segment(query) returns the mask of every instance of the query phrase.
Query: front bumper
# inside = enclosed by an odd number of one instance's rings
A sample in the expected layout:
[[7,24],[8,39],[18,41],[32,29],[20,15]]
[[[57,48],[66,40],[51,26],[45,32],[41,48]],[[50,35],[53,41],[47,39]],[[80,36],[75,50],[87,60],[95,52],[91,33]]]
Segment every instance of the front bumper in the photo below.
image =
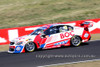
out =
[[15,46],[14,44],[13,46],[11,45],[10,44],[8,53],[24,53],[25,51],[24,46],[20,45]]

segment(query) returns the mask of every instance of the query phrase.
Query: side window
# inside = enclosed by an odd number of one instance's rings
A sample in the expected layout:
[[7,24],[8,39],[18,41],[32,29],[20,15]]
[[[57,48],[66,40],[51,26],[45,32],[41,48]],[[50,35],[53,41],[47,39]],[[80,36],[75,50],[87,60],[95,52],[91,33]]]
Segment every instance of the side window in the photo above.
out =
[[59,26],[59,32],[64,32],[73,30],[73,27],[72,27],[68,25],[63,25]]
[[68,31],[72,31],[73,29],[73,27],[72,26],[68,26]]
[[57,32],[57,28],[56,27],[53,27],[48,29],[44,32],[46,35],[56,34]]
[[68,27],[66,25],[62,25],[60,26],[59,27],[59,32],[64,32],[68,31]]
[[70,31],[74,30],[72,29],[74,28],[68,25],[59,25],[61,26],[57,26],[47,29],[44,33],[44,34],[49,35],[58,33],[63,32]]

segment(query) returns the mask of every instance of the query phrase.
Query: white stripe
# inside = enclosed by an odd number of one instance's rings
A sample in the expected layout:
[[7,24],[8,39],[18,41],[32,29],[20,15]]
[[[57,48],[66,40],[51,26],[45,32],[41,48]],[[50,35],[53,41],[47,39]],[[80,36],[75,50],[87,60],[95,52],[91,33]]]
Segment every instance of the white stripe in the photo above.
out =
[[4,38],[0,37],[0,43],[4,43],[8,41]]
[[18,37],[18,29],[14,29],[12,30],[8,30],[8,33],[9,41],[11,41],[16,38]]
[[60,65],[71,64],[82,63],[87,62],[100,61],[100,59],[94,59],[90,60],[80,61],[75,62],[71,62],[67,63],[69,62],[65,63],[60,63],[47,65],[39,66],[36,67],[42,67],[53,66]]
[[40,27],[33,27],[31,28],[25,28],[25,31],[35,30]]

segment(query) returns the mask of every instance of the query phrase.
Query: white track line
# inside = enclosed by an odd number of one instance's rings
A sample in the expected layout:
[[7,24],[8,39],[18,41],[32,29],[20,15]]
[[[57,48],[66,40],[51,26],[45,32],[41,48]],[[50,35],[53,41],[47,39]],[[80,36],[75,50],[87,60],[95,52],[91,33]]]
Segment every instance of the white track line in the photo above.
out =
[[70,62],[62,63],[52,64],[48,65],[38,66],[36,67],[44,67],[53,66],[60,65],[71,64],[82,63],[87,62],[100,61],[100,59],[93,59],[91,60],[86,60],[82,61]]

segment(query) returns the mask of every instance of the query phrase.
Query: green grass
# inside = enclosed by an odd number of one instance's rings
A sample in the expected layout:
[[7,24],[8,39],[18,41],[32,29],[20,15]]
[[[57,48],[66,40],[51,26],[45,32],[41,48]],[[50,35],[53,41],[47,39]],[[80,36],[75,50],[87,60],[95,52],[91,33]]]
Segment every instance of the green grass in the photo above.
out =
[[42,24],[52,23],[61,22],[74,21],[78,20],[91,19],[100,18],[100,0],[94,0],[96,1],[92,0],[0,0],[0,29],[5,28],[17,27],[26,26],[30,26]]

